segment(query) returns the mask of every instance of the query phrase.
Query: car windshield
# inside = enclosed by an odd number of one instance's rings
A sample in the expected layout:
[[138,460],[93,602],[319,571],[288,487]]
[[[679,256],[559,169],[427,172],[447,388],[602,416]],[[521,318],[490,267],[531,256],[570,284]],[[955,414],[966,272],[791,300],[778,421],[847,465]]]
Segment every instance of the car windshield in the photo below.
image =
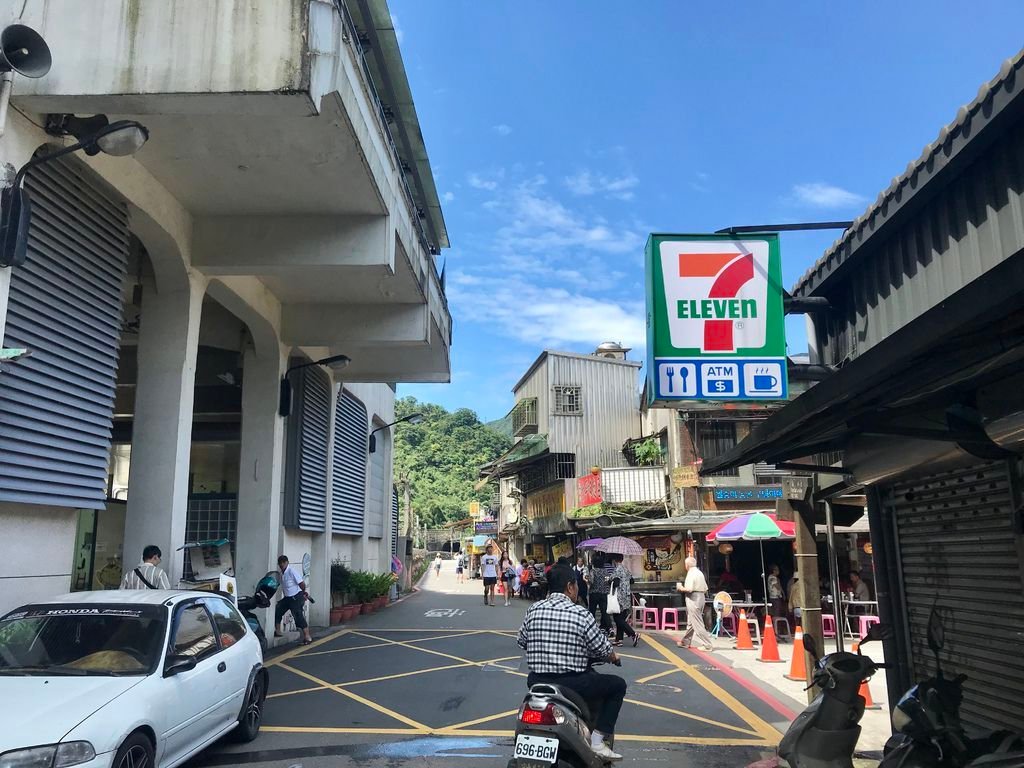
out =
[[53,604],[26,606],[6,615],[0,622],[0,675],[145,675],[153,671],[160,658],[165,634],[167,609],[161,605]]

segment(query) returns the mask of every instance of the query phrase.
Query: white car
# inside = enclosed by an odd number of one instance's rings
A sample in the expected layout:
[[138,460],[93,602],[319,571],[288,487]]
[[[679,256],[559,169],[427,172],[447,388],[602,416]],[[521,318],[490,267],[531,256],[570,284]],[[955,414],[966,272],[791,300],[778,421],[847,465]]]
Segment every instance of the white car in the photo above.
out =
[[70,594],[21,607],[0,619],[0,698],[4,710],[0,716],[0,768],[111,768],[172,768],[230,732],[244,742],[257,738],[268,682],[259,641],[230,600],[213,593],[147,590],[86,592]]

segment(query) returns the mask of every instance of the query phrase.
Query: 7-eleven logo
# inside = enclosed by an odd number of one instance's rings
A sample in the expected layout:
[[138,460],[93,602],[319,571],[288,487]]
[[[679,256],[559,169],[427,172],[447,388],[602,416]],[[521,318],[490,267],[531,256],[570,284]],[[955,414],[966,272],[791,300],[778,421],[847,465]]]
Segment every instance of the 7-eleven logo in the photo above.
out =
[[768,272],[769,246],[765,241],[735,241],[713,242],[691,241],[661,242],[661,260],[671,340],[673,347],[715,353],[733,353],[740,349],[755,350],[765,346],[767,331]]

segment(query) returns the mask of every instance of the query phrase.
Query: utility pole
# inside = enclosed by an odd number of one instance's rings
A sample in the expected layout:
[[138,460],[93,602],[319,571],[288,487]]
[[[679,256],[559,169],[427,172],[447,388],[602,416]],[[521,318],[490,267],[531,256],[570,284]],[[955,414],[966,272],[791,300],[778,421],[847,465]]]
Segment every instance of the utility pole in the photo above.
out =
[[[817,487],[817,474],[811,478],[801,477],[785,478],[783,483],[786,498],[777,501],[778,519],[795,522],[796,565],[798,579],[795,586],[801,611],[800,623],[804,636],[812,638],[820,653],[824,653],[821,620],[821,603],[818,573],[817,545],[815,537],[815,512],[813,497]],[[814,663],[810,655],[805,654],[806,683],[810,686]],[[817,692],[813,687],[807,690],[808,702],[812,701]],[[794,653],[803,652],[802,648],[794,647]]]

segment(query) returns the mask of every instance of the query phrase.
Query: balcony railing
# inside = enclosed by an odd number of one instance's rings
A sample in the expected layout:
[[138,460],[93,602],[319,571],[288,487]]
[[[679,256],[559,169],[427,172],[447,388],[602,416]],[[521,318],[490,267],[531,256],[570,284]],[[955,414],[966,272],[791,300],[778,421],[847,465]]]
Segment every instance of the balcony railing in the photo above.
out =
[[602,469],[601,480],[603,501],[610,503],[659,503],[667,497],[667,481],[666,468],[662,466],[647,466],[642,467],[610,468]]
[[538,404],[536,398],[528,398],[518,402],[510,413],[512,423],[513,437],[518,438],[538,433]]

